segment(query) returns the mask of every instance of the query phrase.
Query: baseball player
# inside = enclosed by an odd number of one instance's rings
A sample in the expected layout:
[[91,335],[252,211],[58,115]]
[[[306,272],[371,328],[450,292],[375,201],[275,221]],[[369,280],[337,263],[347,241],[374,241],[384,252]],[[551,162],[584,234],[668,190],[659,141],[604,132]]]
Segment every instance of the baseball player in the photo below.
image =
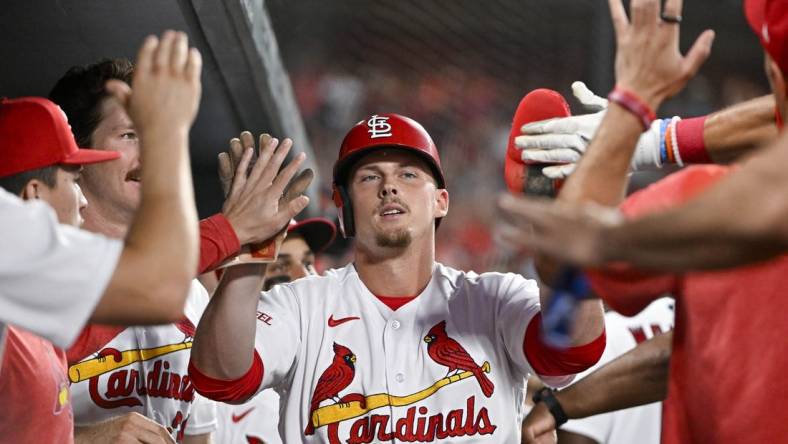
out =
[[[283,242],[276,262],[266,267],[265,288],[267,290],[278,284],[290,282],[303,277],[317,275],[315,268],[315,254],[321,252],[330,245],[336,234],[336,227],[330,220],[322,218],[310,218],[298,222],[292,221],[288,228],[288,234]],[[216,443],[276,444],[282,442],[278,432],[279,416],[279,395],[272,389],[266,389],[246,403],[239,405],[221,403],[217,404],[218,414],[218,428],[214,436]]]
[[[77,441],[117,440],[118,422],[125,421],[130,412],[138,413],[161,425],[174,440],[180,442],[206,442],[216,425],[214,407],[201,407],[200,403],[209,402],[196,396],[186,369],[196,325],[208,300],[207,292],[194,280],[182,316],[177,322],[153,327],[119,328],[95,325],[88,326],[68,352],[70,381],[72,389]],[[66,112],[73,115],[74,127],[84,131],[87,126],[88,108],[99,110],[99,116],[87,138],[90,143],[121,152],[121,157],[115,164],[103,168],[87,169],[81,182],[86,194],[93,200],[92,209],[85,212],[85,227],[111,237],[123,236],[139,204],[139,171],[141,166],[135,129],[125,110],[108,100],[102,92],[102,84],[113,75],[107,67],[115,65],[110,61],[80,69],[72,69],[58,83],[51,96],[65,105]],[[275,192],[265,194],[271,183],[250,180],[244,175],[238,175],[228,202],[239,208],[252,201],[255,208],[270,207],[267,202],[279,200]],[[256,164],[251,174],[278,170],[292,145],[284,145],[277,150],[278,141],[273,140],[262,152],[273,154]],[[267,232],[263,238],[272,237],[285,223],[304,206],[289,212],[260,214],[265,222],[257,224],[255,236]],[[288,181],[303,159],[297,158],[277,176],[280,181]],[[237,291],[246,291],[241,287],[223,287],[216,292],[235,295]],[[137,430],[136,438],[143,439],[147,430]],[[245,154],[245,162],[249,164],[252,154],[251,150]],[[239,272],[231,268],[226,274],[231,276]]]
[[371,115],[354,126],[345,137],[334,170],[335,201],[340,211],[340,227],[344,235],[355,237],[355,261],[343,268],[274,287],[259,298],[251,294],[243,299],[213,296],[195,335],[190,374],[196,389],[206,397],[226,402],[241,403],[265,388],[274,388],[281,396],[280,432],[284,442],[368,442],[398,440],[460,442],[512,442],[519,439],[524,377],[533,372],[552,385],[563,385],[600,358],[605,341],[602,310],[598,302],[583,303],[569,350],[552,349],[541,340],[540,294],[536,283],[514,274],[462,272],[435,262],[435,230],[448,211],[449,199],[436,147],[426,130],[414,120],[395,114]]
[[[184,270],[193,269],[196,249],[192,226],[196,220],[188,179],[187,144],[176,139],[162,145],[163,140],[147,140],[142,151],[160,163],[144,172],[146,177],[154,173],[164,174],[171,167],[178,167],[145,191],[145,214],[138,217],[127,239],[134,246],[58,226],[49,211],[36,204],[22,206],[12,200],[7,190],[0,193],[3,232],[12,235],[4,237],[3,249],[16,257],[2,260],[3,315],[24,326],[51,319],[50,325],[29,330],[46,334],[61,345],[69,342],[88,315],[95,321],[125,324],[137,322],[155,323],[168,320],[183,307],[181,277]],[[118,153],[78,149],[63,111],[45,98],[0,100],[0,186],[30,201],[39,200],[49,204],[61,223],[79,226],[86,201],[76,183],[81,165],[118,159]],[[0,369],[0,403],[4,408],[0,421],[0,438],[5,442],[73,442],[73,415],[66,370],[65,352],[46,340],[20,328],[8,327],[7,350]],[[140,132],[157,135],[166,126],[157,120],[160,113],[169,116],[169,130],[188,131],[195,115],[198,101],[200,58],[195,50],[189,54],[185,39],[178,41],[166,37],[161,43],[149,36],[139,53],[141,67],[134,79],[136,90],[133,94],[113,86],[114,93],[136,118],[144,114],[150,119],[140,121]],[[181,64],[154,73],[152,59],[174,53],[181,53]],[[144,291],[162,290],[162,306],[140,314],[152,300]],[[156,251],[160,246],[169,246],[170,242],[183,243],[183,258]],[[139,270],[139,261],[158,261],[169,260],[153,273]],[[172,226],[183,233],[174,233],[165,224],[151,223],[151,219],[171,217]],[[21,309],[12,304],[21,295],[27,298]],[[160,271],[173,273],[174,278],[159,276]],[[29,308],[52,313],[40,315]],[[164,209],[169,206],[178,206],[172,212]],[[138,291],[134,285],[149,285]],[[140,423],[155,437],[155,431]],[[167,150],[157,155],[154,149]]]

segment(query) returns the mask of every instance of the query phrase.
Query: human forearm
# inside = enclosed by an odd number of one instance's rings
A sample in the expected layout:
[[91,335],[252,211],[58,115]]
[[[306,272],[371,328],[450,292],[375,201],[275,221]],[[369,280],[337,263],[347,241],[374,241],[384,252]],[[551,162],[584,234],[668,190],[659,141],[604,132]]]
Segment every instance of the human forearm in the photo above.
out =
[[257,307],[266,267],[258,265],[239,265],[228,268],[201,319],[196,332],[191,357],[193,364],[204,374],[216,379],[233,380],[242,377],[251,367],[254,350]]
[[563,391],[558,392],[556,396],[569,418],[576,419],[616,410],[633,407],[663,400],[667,390],[667,381],[672,339],[672,331],[644,342],[632,350],[598,369]]
[[711,114],[705,120],[703,130],[703,140],[708,154],[715,163],[726,163],[734,160],[758,146],[771,141],[777,136],[777,128],[775,122],[775,104],[773,95],[768,95],[740,103]]
[[604,255],[608,261],[623,260],[642,267],[673,271],[683,271],[687,269],[712,269],[740,265],[772,257],[788,249],[788,202],[781,193],[773,191],[788,188],[788,178],[784,175],[782,166],[788,161],[788,136],[784,135],[770,146],[757,154],[739,169],[699,196],[681,207],[635,220],[618,227],[609,227],[601,235],[604,239]]

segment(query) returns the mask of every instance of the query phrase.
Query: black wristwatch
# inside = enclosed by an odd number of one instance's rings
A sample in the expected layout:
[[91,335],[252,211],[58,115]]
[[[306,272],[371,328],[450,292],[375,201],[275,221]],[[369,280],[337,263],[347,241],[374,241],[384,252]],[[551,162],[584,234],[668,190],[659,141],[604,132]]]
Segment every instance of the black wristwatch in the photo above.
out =
[[543,387],[534,394],[532,400],[533,398],[534,405],[540,402],[544,403],[554,418],[557,428],[567,422],[568,418],[559,402],[555,396],[555,390],[547,387]]

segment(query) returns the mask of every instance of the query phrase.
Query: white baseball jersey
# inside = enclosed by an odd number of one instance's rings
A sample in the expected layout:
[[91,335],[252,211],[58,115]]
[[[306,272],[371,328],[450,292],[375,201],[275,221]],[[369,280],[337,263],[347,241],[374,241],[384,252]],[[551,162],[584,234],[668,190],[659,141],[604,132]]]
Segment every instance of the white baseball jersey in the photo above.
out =
[[[382,441],[519,442],[524,380],[532,370],[523,349],[525,331],[532,318],[539,312],[538,284],[515,274],[461,272],[436,263],[429,286],[417,297],[394,312],[366,289],[353,265],[274,287],[260,299],[255,347],[263,362],[264,374],[259,390],[274,388],[281,397],[280,433],[284,442],[377,442]],[[561,386],[571,381],[572,376],[554,377],[550,383]]]
[[[570,420],[560,429],[586,436],[602,444],[628,444],[632,443],[651,444],[659,444],[661,434],[661,403],[654,403],[607,413],[576,420]],[[632,349],[639,343],[672,329],[674,322],[674,300],[666,297],[655,301],[635,317],[626,317],[612,311],[606,314],[607,347],[600,361],[593,367],[580,374],[577,378],[582,378],[593,371]]]
[[111,239],[58,223],[54,210],[42,201],[25,202],[0,188],[0,288],[0,345],[4,336],[5,324],[13,324],[45,338],[61,348],[66,348],[72,343],[93,312],[113,273],[123,246],[122,241]]
[[279,420],[280,396],[272,389],[266,389],[244,404],[237,405],[222,403],[217,403],[217,412],[218,428],[214,436],[214,441],[218,444],[282,444],[278,428]]
[[185,319],[177,323],[158,326],[136,327],[124,329],[110,340],[97,352],[69,367],[69,378],[72,384],[72,401],[76,425],[89,425],[131,412],[137,412],[166,427],[178,442],[184,434],[191,435],[212,432],[216,426],[215,410],[212,406],[200,411],[199,418],[191,414],[197,402],[213,403],[204,398],[198,398],[188,375],[188,366],[195,327],[208,303],[208,294],[198,281],[193,280],[184,311]]

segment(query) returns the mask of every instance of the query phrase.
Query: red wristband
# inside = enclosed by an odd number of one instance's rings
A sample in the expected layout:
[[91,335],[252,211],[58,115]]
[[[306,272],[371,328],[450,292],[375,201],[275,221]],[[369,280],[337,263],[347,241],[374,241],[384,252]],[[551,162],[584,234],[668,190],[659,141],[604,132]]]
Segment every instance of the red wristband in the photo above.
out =
[[656,118],[655,112],[635,94],[631,92],[616,86],[612,92],[608,96],[608,100],[619,105],[636,116],[637,116],[643,125],[644,131],[648,130],[651,124]]
[[692,118],[678,121],[675,128],[675,134],[681,159],[685,163],[693,163],[698,164],[709,163],[713,163],[706,149],[703,134],[706,116]]

